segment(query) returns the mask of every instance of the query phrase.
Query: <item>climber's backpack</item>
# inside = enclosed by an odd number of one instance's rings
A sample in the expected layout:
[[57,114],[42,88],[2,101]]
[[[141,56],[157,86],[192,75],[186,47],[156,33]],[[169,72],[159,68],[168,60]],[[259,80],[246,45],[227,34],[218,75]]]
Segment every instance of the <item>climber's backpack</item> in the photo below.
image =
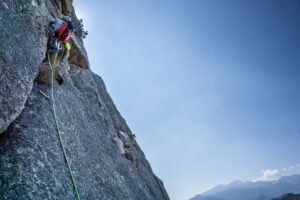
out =
[[74,29],[74,25],[73,22],[69,21],[68,22],[64,22],[55,32],[55,34],[58,40],[65,42],[67,42],[70,38]]

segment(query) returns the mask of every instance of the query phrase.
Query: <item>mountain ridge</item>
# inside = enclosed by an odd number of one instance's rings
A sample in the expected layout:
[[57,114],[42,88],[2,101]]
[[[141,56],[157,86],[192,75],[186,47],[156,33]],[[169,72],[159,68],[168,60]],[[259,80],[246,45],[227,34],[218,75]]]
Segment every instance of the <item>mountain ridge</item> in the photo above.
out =
[[259,181],[253,182],[249,181],[245,182],[233,182],[229,184],[225,185],[219,185],[203,193],[192,198],[192,200],[208,200],[212,198],[217,198],[217,200],[237,200],[241,199],[248,200],[269,200],[273,198],[277,197],[286,193],[300,193],[300,174],[294,174],[296,175],[284,176],[277,180],[271,181]]

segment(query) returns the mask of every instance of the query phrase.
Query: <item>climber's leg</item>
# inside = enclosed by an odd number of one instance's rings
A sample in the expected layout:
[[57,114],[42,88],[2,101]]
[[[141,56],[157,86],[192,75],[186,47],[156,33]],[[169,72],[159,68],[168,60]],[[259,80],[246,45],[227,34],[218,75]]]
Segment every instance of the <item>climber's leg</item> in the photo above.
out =
[[50,35],[47,46],[47,50],[49,54],[50,60],[51,63],[54,68],[56,67],[56,63],[58,54],[61,48],[60,45],[60,43],[54,35],[52,35],[51,37]]
[[62,75],[60,71],[59,59],[58,58],[59,53],[55,53],[55,57],[54,58],[53,63],[56,63],[52,66],[54,66],[55,78],[58,82],[60,85],[64,82],[63,81]]
[[63,49],[62,63],[65,65],[67,63],[70,53],[71,46],[69,42],[66,42]]
[[55,75],[54,73],[55,78],[58,82],[61,85],[63,82],[62,74],[61,74],[59,69],[58,68],[58,55],[62,48],[62,42],[58,40],[55,36],[51,36],[49,39],[48,44],[48,49],[50,62],[53,68]]
[[57,53],[53,51],[49,51],[49,55],[51,64],[53,68],[56,68],[56,65],[58,53]]

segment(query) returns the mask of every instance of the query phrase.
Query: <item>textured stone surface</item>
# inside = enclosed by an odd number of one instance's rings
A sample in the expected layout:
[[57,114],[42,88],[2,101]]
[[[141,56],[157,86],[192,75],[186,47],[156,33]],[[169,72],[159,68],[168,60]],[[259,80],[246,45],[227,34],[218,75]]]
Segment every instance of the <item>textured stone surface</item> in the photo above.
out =
[[[8,126],[8,125],[18,117],[24,108],[26,100],[32,88],[33,82],[35,78],[38,74],[40,65],[45,57],[47,38],[47,26],[50,20],[63,15],[59,11],[59,6],[56,1],[26,0],[20,0],[16,1],[8,0],[3,0],[0,4],[0,90],[0,135]],[[76,58],[71,57],[72,63],[84,68],[89,68],[88,58],[81,39],[74,37],[72,40],[73,48],[70,55],[76,55]],[[78,21],[73,11],[72,15],[75,21]]]
[[0,106],[1,110],[0,115],[0,133],[4,131],[7,127],[21,112],[24,107],[25,102],[30,92],[34,78],[38,72],[38,68],[43,58],[43,43],[42,38],[38,36],[39,31],[35,29],[34,17],[23,13],[28,12],[34,12],[32,7],[29,8],[24,5],[19,4],[12,1],[7,0],[0,3],[0,62],[1,69],[0,74]]
[[[0,3],[0,52],[0,109],[0,199],[6,200],[41,199],[75,199],[70,178],[63,157],[54,123],[51,107],[49,80],[47,76],[47,64],[45,59],[46,35],[46,26],[49,20],[60,15],[61,5],[55,0],[44,1],[32,0],[17,1],[5,0]],[[161,180],[154,175],[149,164],[126,123],[119,113],[109,95],[101,78],[90,71],[86,53],[79,38],[73,40],[76,46],[77,55],[82,55],[79,63],[71,55],[72,64],[60,68],[64,78],[64,82],[60,87],[55,81],[55,92],[59,123],[67,152],[71,162],[73,171],[82,199],[169,199]]]
[[72,11],[72,5],[73,1],[71,0],[61,0],[61,4],[62,12],[64,15],[69,15]]

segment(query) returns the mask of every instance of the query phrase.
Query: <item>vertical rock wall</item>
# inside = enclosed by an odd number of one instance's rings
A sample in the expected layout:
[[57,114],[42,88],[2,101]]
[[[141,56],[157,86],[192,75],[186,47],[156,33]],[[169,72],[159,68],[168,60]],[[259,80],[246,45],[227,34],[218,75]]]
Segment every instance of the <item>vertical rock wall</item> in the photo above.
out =
[[[1,0],[0,5],[0,129],[0,199],[10,200],[27,199],[75,199],[73,188],[62,153],[54,123],[50,97],[50,88],[47,82],[38,81],[43,69],[48,69],[45,57],[47,38],[46,27],[51,19],[69,13],[77,20],[72,9],[72,1],[64,0],[17,0]],[[169,199],[161,180],[154,175],[149,164],[126,123],[119,113],[109,95],[101,78],[90,71],[87,56],[82,40],[75,36],[72,40],[73,47],[69,65],[60,68],[65,82],[60,86],[55,82],[55,92],[59,123],[76,182],[82,199]],[[43,74],[47,77],[47,70]]]

